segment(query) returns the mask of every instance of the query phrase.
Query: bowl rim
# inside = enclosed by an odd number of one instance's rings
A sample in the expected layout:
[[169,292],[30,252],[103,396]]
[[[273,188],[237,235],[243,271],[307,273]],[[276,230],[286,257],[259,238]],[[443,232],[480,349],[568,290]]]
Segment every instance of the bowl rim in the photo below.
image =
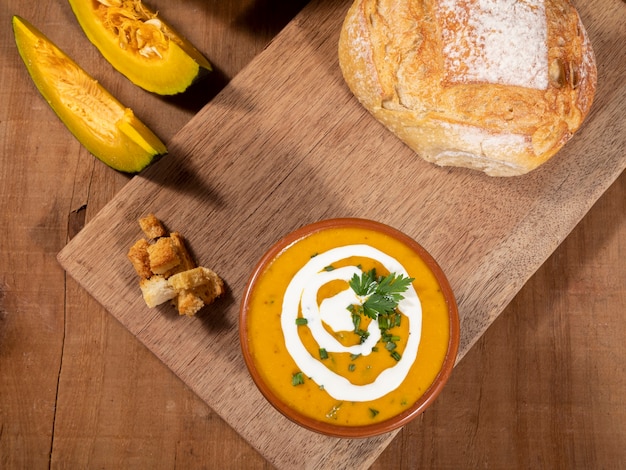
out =
[[[268,402],[284,416],[293,422],[309,430],[333,437],[348,438],[366,438],[390,432],[407,424],[422,413],[431,405],[441,392],[449,378],[455,365],[460,341],[460,326],[457,302],[448,279],[437,262],[424,247],[415,240],[399,230],[388,225],[369,219],[351,217],[326,219],[304,225],[282,237],[270,247],[256,264],[246,284],[239,311],[239,340],[245,364],[255,385]],[[248,335],[245,327],[250,298],[257,280],[268,264],[285,249],[302,238],[321,231],[343,227],[369,229],[394,237],[407,245],[420,256],[437,279],[448,307],[449,329],[449,338],[447,352],[440,370],[433,382],[416,402],[407,410],[383,421],[361,426],[343,426],[322,422],[301,414],[282,401],[261,377],[248,346]]]

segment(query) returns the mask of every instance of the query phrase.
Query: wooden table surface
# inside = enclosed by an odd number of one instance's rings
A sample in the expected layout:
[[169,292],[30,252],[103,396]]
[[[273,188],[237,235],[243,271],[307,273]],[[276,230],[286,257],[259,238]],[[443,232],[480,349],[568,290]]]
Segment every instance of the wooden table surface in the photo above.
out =
[[[166,143],[263,48],[305,3],[275,0],[189,1],[172,4],[163,0],[150,3],[208,56],[217,70],[202,86],[179,98],[161,98],[142,91],[115,72],[83,37],[66,2],[4,0],[0,6],[2,24],[0,56],[0,137],[3,145],[0,157],[0,218],[5,233],[0,239],[0,468],[209,468],[219,465],[228,468],[270,468],[269,464],[90,296],[57,264],[56,254],[130,179],[95,160],[76,142],[37,93],[17,53],[10,25],[11,15],[19,14],[37,26],[152,128]],[[624,468],[626,464],[626,350],[623,339],[626,333],[626,177],[623,173],[526,285],[457,366],[447,386],[432,408],[400,432],[372,468]]]

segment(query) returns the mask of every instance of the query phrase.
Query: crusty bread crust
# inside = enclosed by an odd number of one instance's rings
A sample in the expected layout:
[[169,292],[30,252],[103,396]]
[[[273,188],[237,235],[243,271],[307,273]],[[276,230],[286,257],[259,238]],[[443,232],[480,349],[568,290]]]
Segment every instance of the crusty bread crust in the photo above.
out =
[[[547,75],[534,82],[544,85],[528,86],[469,78],[447,64],[445,37],[457,37],[467,30],[472,8],[476,8],[477,0],[459,0],[453,5],[463,13],[455,17],[444,11],[442,0],[355,0],[344,21],[338,48],[340,66],[347,85],[365,108],[425,160],[441,165],[473,168],[494,176],[512,176],[527,173],[554,156],[580,127],[592,104],[597,78],[595,59],[587,34],[577,12],[568,0],[545,0],[542,14],[545,37],[539,52],[544,54],[545,67],[536,69]],[[481,43],[466,38],[457,40],[462,45],[464,40],[470,46],[460,60],[470,62],[471,46],[481,48]],[[510,50],[514,62],[516,50]],[[503,3],[525,3],[512,0]]]

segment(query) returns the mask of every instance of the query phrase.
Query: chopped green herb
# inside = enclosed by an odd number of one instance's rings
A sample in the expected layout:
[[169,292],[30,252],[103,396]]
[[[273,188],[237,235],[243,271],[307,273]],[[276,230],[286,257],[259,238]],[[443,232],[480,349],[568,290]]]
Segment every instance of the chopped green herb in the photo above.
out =
[[390,328],[390,320],[388,315],[380,315],[379,313],[378,318],[378,323],[379,327],[381,330],[385,330]]
[[[360,314],[352,309],[351,312],[352,323],[353,323],[355,332],[358,332],[360,326],[361,318]],[[350,307],[354,307],[352,304]]]
[[391,355],[394,360],[399,361],[401,360],[401,356],[397,351],[393,351],[392,353],[391,351]]
[[298,372],[292,375],[292,385],[295,386],[304,384],[304,377],[302,372]]
[[351,354],[350,357],[351,360],[353,361],[360,357],[362,355],[360,354]]
[[308,320],[307,319],[302,317],[299,317],[295,319],[296,325],[302,326],[300,325],[306,325],[308,324]]
[[369,336],[369,332],[364,330],[360,330],[356,331],[356,334],[360,336],[360,344],[364,343],[367,339]]
[[350,365],[349,363],[348,369],[351,373],[352,372],[355,370],[356,366],[356,365],[352,363]]
[[335,268],[331,265],[324,267],[324,271],[325,271],[329,272],[334,270]]
[[385,344],[385,348],[389,351],[391,352],[391,351],[395,350],[397,346],[396,343],[392,342],[388,342]]
[[372,418],[375,418],[379,413],[379,411],[375,409],[371,408],[369,408],[370,414]]
[[323,360],[328,359],[328,354],[325,348],[320,348],[319,351],[320,359]]

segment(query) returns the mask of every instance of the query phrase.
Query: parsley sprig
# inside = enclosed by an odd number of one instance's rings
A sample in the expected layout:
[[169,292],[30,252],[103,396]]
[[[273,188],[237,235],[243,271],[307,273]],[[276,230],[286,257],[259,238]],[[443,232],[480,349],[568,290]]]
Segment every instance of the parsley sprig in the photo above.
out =
[[392,273],[384,277],[377,277],[375,269],[364,272],[360,275],[356,274],[349,280],[349,285],[358,296],[366,298],[362,305],[351,305],[347,307],[351,313],[355,333],[360,336],[360,342],[363,343],[370,334],[366,331],[360,328],[362,314],[378,322],[382,336],[381,340],[392,357],[398,362],[402,356],[395,350],[400,337],[389,334],[388,330],[394,327],[400,326],[401,314],[397,310],[398,303],[404,298],[403,294],[414,279],[406,277],[402,274],[399,275]]
[[358,296],[367,298],[361,306],[351,306],[359,313],[361,313],[373,319],[377,319],[379,315],[387,315],[393,313],[397,307],[399,303],[404,297],[402,293],[406,291],[414,278],[409,278],[401,274],[392,273],[384,277],[377,277],[375,268],[359,275],[355,273],[349,282],[350,286]]

